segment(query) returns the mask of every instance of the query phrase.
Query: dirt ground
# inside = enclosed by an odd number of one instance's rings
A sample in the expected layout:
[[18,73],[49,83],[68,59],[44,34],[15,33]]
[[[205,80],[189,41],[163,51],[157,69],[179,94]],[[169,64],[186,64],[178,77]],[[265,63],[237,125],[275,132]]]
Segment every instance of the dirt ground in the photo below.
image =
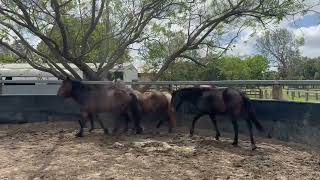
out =
[[213,132],[209,133],[196,129],[198,135],[190,138],[186,129],[180,129],[170,135],[164,130],[157,134],[146,132],[142,135],[104,135],[101,129],[97,129],[89,134],[86,128],[84,138],[76,138],[74,135],[78,127],[76,122],[57,122],[55,123],[39,123],[15,125],[0,125],[0,179],[124,179],[320,179],[320,159],[319,150],[297,144],[290,144],[274,140],[256,138],[259,147],[255,152],[251,151],[247,136],[240,136],[239,147],[232,147],[230,136],[226,137],[224,132],[220,141],[213,140]]

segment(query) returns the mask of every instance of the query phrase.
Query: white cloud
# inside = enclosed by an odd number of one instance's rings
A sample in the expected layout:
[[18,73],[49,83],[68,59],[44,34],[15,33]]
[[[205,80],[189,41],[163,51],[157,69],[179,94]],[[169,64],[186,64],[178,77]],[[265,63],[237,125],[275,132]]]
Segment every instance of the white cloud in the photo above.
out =
[[315,25],[317,26],[304,27],[294,30],[293,33],[297,36],[303,36],[305,40],[305,42],[304,46],[301,47],[301,51],[303,56],[312,57],[319,57],[320,55],[320,25]]
[[[291,23],[297,19],[288,18],[284,20],[278,25],[274,24],[270,25],[266,28],[269,30],[277,28],[285,28],[292,32],[293,32],[296,37],[304,37],[305,43],[300,49],[303,56],[311,57],[311,58],[320,56],[320,24],[307,27],[301,27],[299,28],[295,26],[290,26]],[[232,55],[241,56],[252,55],[256,53],[255,45],[257,37],[261,35],[262,29],[256,31],[259,31],[252,37],[250,37],[250,35],[253,31],[253,29],[248,28],[250,29],[245,30],[240,36],[236,44],[236,47],[229,51],[227,54]]]
[[251,28],[247,28],[241,32],[236,43],[233,43],[236,45],[231,50],[227,51],[227,55],[241,56],[239,57],[241,57],[250,55],[255,54],[255,45],[257,37],[259,36],[261,32],[259,31],[258,31],[255,33],[254,34],[255,30]]

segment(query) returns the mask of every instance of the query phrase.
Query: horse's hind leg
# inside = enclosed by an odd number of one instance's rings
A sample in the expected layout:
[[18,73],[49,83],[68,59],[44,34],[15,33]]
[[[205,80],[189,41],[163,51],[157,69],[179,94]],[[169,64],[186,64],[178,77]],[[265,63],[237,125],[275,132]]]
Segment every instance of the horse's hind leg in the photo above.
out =
[[113,134],[117,134],[118,130],[120,126],[120,119],[119,121],[120,116],[118,116],[115,120],[115,125],[112,132]]
[[128,133],[129,127],[129,122],[130,120],[128,115],[126,115],[128,114],[124,115],[125,120],[124,118],[124,125],[125,123],[123,131],[124,133]]
[[248,118],[246,118],[246,120],[249,132],[251,143],[252,150],[255,150],[257,148],[254,141],[252,129],[252,124],[250,119]]
[[141,118],[142,120],[140,112],[136,112],[132,111],[127,113],[128,117],[129,120],[134,122],[134,126],[135,128],[136,134],[142,134],[143,132],[143,128],[141,126]]
[[195,116],[192,122],[192,125],[190,131],[190,137],[192,137],[194,133],[195,123],[196,125],[197,120],[205,114],[199,114]]
[[168,125],[169,127],[168,132],[171,133],[173,132],[173,130],[176,126],[176,114],[174,112],[170,111],[168,113]]
[[104,134],[109,134],[107,127],[106,129],[103,123],[99,117],[97,116],[99,115],[95,115],[94,118],[95,121],[96,119],[99,123],[99,124],[104,131]]
[[237,119],[235,115],[231,115],[231,120],[233,125],[234,133],[234,140],[232,144],[232,145],[237,146],[238,144],[238,126]]
[[218,127],[215,117],[215,115],[213,114],[211,114],[209,115],[212,122],[214,126],[216,133],[215,139],[218,140],[219,140],[219,138],[221,135],[219,130]]
[[160,119],[156,127],[158,130],[163,123],[165,118],[167,120],[168,124],[168,133],[172,133],[172,130],[174,125],[172,121],[172,118],[170,112],[164,112],[165,116],[164,115],[163,119]]
[[161,118],[157,124],[156,128],[159,129],[163,122],[163,120]]

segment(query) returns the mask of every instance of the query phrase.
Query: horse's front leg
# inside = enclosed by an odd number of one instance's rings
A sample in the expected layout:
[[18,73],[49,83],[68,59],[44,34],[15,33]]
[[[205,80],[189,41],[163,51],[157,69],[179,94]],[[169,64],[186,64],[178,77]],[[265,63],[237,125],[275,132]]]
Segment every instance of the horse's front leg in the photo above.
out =
[[87,131],[92,132],[94,129],[94,117],[93,119],[94,115],[96,119],[96,115],[90,114],[89,116],[90,120],[90,124],[91,126],[89,130]]
[[83,130],[85,123],[89,116],[90,115],[86,112],[82,112],[81,115],[82,113],[82,118],[79,119],[79,122],[80,128],[78,132],[78,133],[75,134],[76,137],[83,137]]
[[190,137],[192,137],[194,133],[194,131],[195,125],[198,119],[204,115],[205,114],[201,113],[197,115],[196,115],[193,120],[192,123],[192,125],[190,131]]

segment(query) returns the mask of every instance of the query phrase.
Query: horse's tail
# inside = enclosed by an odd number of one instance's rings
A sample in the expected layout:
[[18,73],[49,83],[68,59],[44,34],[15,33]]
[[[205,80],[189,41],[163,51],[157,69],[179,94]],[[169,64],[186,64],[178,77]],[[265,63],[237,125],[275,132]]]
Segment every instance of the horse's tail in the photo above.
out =
[[176,115],[175,108],[171,102],[172,100],[172,95],[169,93],[162,93],[165,95],[168,102],[168,108],[169,118],[169,122],[172,128],[173,126],[173,128],[176,127]]
[[135,125],[137,129],[138,133],[141,133],[142,129],[140,124],[141,118],[141,112],[139,106],[139,101],[136,95],[132,92],[129,93],[132,99],[131,100],[130,107],[131,105],[131,111],[134,121]]
[[183,101],[183,98],[181,98],[181,94],[177,91],[174,91],[172,94],[171,101],[170,103],[172,108],[176,111],[178,111],[178,110],[181,105]]
[[241,93],[241,97],[242,96],[245,108],[248,114],[248,117],[253,123],[259,131],[264,131],[264,129],[260,122],[257,120],[255,110],[250,99],[243,93]]

